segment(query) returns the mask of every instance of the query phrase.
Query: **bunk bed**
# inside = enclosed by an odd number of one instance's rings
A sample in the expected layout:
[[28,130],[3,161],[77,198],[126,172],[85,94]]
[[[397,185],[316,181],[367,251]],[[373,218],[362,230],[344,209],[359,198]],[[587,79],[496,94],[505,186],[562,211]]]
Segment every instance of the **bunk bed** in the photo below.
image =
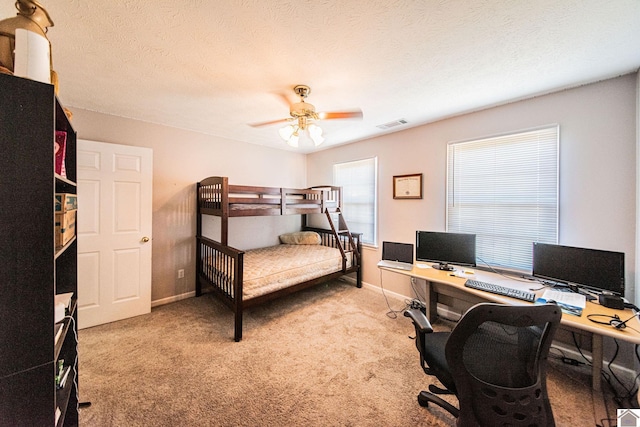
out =
[[[234,312],[234,338],[236,342],[242,339],[243,310],[264,302],[355,272],[357,287],[362,287],[361,258],[361,234],[349,232],[341,212],[342,196],[340,187],[328,186],[299,189],[230,185],[227,177],[209,177],[197,183],[196,297],[209,290]],[[272,215],[301,215],[301,231],[280,235],[281,245],[244,251],[228,246],[229,218],[251,216],[267,216]],[[212,215],[220,218],[219,242],[203,235],[203,215]],[[308,214],[324,214],[329,225],[328,229],[307,226]]]

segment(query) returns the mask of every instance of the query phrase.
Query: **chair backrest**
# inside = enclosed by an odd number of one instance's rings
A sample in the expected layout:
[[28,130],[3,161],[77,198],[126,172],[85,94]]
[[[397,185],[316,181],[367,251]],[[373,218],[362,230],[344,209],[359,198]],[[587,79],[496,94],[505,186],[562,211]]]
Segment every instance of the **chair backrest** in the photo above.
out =
[[554,426],[554,420],[546,389],[546,360],[552,340],[562,315],[560,308],[554,304],[523,306],[509,306],[483,302],[473,307],[463,316],[450,335],[445,348],[447,361],[456,385],[460,407],[459,426],[473,425],[510,426]]

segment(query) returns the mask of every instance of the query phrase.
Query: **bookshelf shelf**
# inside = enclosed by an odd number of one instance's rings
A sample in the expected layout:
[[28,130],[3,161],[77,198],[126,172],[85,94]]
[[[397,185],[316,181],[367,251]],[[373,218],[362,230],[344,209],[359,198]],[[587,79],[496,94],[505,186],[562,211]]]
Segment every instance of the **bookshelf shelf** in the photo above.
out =
[[74,236],[72,239],[63,246],[59,247],[56,247],[56,251],[55,256],[56,259],[63,254],[64,254],[67,249],[72,247],[78,236]]
[[69,179],[58,174],[55,174],[55,179],[67,185],[69,185],[73,187],[76,187],[76,183],[70,180]]

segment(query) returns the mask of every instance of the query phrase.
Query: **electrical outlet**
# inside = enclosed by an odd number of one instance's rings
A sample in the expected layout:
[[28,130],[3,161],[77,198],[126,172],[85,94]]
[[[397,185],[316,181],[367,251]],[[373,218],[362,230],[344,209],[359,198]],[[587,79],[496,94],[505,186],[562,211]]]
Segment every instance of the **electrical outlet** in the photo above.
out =
[[178,279],[184,278],[184,269],[179,269],[178,272]]

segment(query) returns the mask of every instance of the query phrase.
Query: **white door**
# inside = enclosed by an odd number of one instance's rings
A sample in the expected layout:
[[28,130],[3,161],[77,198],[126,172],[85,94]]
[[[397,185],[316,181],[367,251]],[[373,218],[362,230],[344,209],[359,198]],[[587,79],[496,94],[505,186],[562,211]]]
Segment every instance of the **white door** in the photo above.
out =
[[85,328],[147,313],[151,311],[152,154],[152,149],[82,140],[78,140],[77,149],[78,213],[77,225],[78,243],[78,328]]

